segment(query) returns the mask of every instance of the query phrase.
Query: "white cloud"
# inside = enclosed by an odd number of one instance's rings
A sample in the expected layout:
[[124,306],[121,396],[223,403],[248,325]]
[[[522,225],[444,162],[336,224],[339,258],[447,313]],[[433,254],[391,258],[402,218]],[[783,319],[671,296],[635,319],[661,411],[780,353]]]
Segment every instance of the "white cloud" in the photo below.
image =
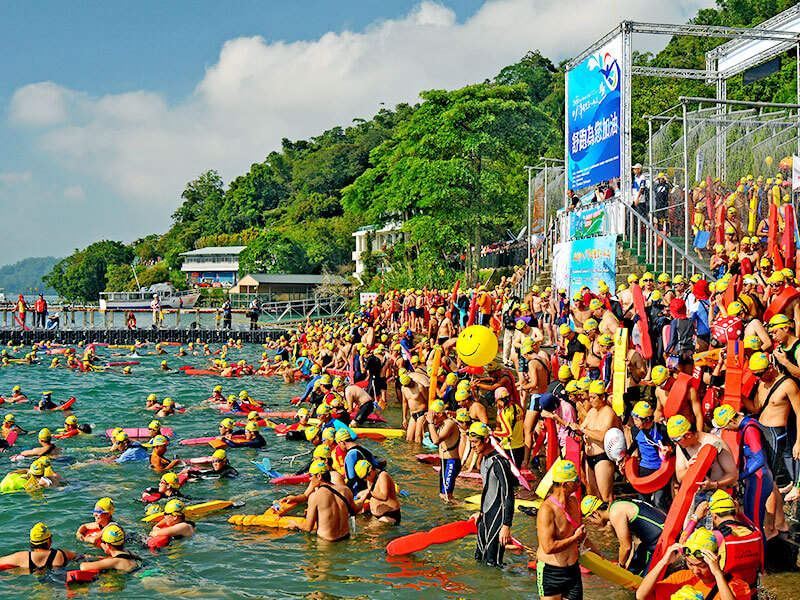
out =
[[63,197],[69,200],[76,202],[84,202],[86,199],[86,194],[84,190],[81,185],[73,185],[66,188],[63,193]]
[[12,172],[0,173],[0,185],[10,187],[19,185],[30,182],[32,179],[32,173],[28,171],[24,172]]
[[330,32],[315,40],[286,43],[257,37],[232,39],[223,45],[217,63],[210,66],[190,97],[172,105],[157,93],[142,91],[93,98],[78,90],[69,90],[50,82],[30,84],[15,91],[8,116],[12,124],[31,129],[36,143],[61,166],[101,184],[135,206],[155,209],[161,221],[149,223],[153,229],[164,228],[186,182],[208,169],[218,169],[226,181],[249,170],[249,166],[280,146],[281,138],[299,139],[318,134],[331,126],[350,123],[353,117],[369,118],[383,103],[390,108],[399,102],[416,102],[420,89],[453,88],[494,76],[501,68],[520,59],[528,50],[538,49],[556,61],[574,55],[611,29],[621,18],[657,22],[685,22],[699,7],[712,5],[714,0],[615,0],[489,0],[475,15],[460,23],[451,9],[426,0],[402,18],[377,22],[360,32]]

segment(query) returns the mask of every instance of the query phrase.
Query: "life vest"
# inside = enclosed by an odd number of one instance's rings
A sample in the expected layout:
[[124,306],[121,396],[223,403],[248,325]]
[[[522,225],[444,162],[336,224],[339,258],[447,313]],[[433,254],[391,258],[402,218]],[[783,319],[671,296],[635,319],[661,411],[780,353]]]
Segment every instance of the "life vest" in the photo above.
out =
[[[715,528],[715,534],[719,541],[720,536],[724,542],[725,560],[721,566],[725,572],[740,578],[750,585],[754,586],[763,567],[763,543],[760,531],[744,523],[737,521],[726,521]],[[747,531],[746,535],[736,535],[734,529]]]

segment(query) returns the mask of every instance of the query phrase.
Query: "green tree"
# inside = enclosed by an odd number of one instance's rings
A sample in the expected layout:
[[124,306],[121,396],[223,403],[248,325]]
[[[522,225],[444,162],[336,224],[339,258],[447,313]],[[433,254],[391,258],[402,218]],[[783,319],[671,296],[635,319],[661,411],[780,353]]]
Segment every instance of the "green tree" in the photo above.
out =
[[[372,166],[343,192],[343,203],[347,209],[364,212],[376,219],[390,220],[393,215],[404,215],[407,234],[417,256],[430,265],[442,260],[445,254],[465,249],[469,253],[468,277],[474,273],[477,266],[483,234],[487,227],[505,222],[521,209],[521,198],[510,194],[506,185],[508,172],[520,163],[519,157],[540,147],[548,135],[549,119],[529,101],[526,84],[512,85],[480,84],[449,92],[436,90],[421,93],[424,102],[410,118],[399,125],[393,137],[374,150],[370,157]],[[448,235],[438,235],[440,227],[448,228]]]
[[239,272],[242,276],[253,273],[307,273],[309,267],[305,251],[301,245],[281,231],[276,229],[270,229],[265,231],[249,244],[245,250],[239,255]]
[[70,301],[96,302],[99,298],[99,293],[107,288],[107,271],[109,265],[129,265],[133,259],[133,250],[120,242],[112,241],[101,241],[92,244],[83,250],[77,250],[70,256],[58,262],[44,279],[46,283],[55,289],[58,294]]

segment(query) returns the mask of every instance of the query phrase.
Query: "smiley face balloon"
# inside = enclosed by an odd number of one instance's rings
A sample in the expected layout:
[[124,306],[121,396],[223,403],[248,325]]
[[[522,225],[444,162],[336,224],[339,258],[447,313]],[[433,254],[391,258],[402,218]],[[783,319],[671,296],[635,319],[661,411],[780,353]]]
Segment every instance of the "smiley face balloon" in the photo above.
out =
[[479,367],[484,366],[493,360],[497,354],[498,346],[498,341],[494,333],[489,328],[478,325],[474,325],[466,328],[459,334],[456,344],[456,349],[459,356],[464,363],[470,366]]

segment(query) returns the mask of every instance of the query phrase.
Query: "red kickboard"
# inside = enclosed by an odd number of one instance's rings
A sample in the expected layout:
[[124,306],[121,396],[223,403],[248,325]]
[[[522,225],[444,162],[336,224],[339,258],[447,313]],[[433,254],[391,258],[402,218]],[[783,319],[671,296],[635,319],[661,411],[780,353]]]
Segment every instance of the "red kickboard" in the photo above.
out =
[[664,415],[667,419],[679,413],[685,403],[688,389],[692,382],[692,376],[682,372],[677,374],[677,378],[670,389],[664,407]]
[[75,583],[87,583],[93,581],[99,576],[100,572],[99,570],[69,570],[66,574],[66,584]]
[[[53,411],[68,410],[76,401],[76,397],[72,397],[62,404],[53,408],[47,410]],[[35,410],[39,410],[39,409],[34,406]]]
[[732,277],[723,295],[724,306],[727,307],[733,302],[737,300],[742,288],[742,276],[737,274]]
[[278,484],[297,484],[308,483],[310,480],[310,474],[304,473],[305,474],[293,475],[287,475],[271,479],[269,483]]
[[158,535],[160,536],[155,536],[148,539],[147,544],[149,549],[153,550],[164,547],[168,545],[170,541],[170,537],[166,535]]
[[75,429],[70,431],[54,434],[52,436],[53,439],[67,439],[75,436],[82,433],[79,429]]
[[784,230],[782,243],[785,267],[795,271],[796,244],[794,223],[795,225],[795,219],[793,205],[790,203],[784,206]]
[[675,542],[683,529],[685,519],[690,509],[695,494],[715,459],[717,455],[717,449],[710,445],[703,445],[698,452],[693,463],[685,473],[677,494],[674,498],[667,516],[662,533],[655,548],[650,564],[651,569],[657,564],[671,544]]
[[178,445],[188,445],[188,446],[209,444],[207,443],[218,438],[216,436],[212,437],[192,438],[191,439],[181,440]]
[[477,522],[471,519],[466,521],[459,521],[436,527],[426,532],[418,532],[392,540],[386,547],[387,554],[391,556],[402,556],[423,550],[431,545],[447,543],[477,533]]
[[218,376],[222,374],[216,371],[201,369],[187,368],[189,369],[183,369],[183,372],[188,375],[214,375]]
[[765,311],[763,321],[766,325],[773,316],[782,312],[788,303],[797,298],[800,297],[800,292],[796,288],[786,287],[770,304]]
[[545,419],[545,426],[547,442],[546,455],[546,465],[548,470],[550,469],[559,457],[559,446],[557,436],[556,424],[553,419]]
[[18,432],[16,431],[11,431],[10,433],[6,435],[5,440],[9,446],[10,447],[12,447],[16,441],[18,437]]
[[[581,448],[580,444],[573,435],[567,435],[565,442],[565,458],[575,464],[580,475],[581,465],[580,454]],[[574,493],[580,505],[582,497],[580,486]]]
[[668,485],[675,470],[675,456],[671,455],[667,460],[662,462],[662,466],[656,471],[645,476],[639,476],[638,472],[639,466],[639,457],[632,457],[627,460],[625,464],[624,473],[626,478],[637,491],[643,494],[649,494],[665,487]]
[[635,283],[631,285],[631,289],[635,311],[640,320],[636,324],[640,330],[642,354],[644,358],[648,359],[652,358],[653,354],[652,346],[649,331],[649,327],[645,307],[645,303],[641,287]]

